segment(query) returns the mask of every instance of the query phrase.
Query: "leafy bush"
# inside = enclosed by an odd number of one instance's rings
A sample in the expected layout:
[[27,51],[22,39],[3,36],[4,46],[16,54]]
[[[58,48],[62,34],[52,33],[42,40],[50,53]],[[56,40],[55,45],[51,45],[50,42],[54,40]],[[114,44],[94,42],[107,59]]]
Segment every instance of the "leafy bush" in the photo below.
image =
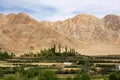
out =
[[18,78],[14,76],[9,76],[4,79],[5,80],[18,80]]
[[111,75],[110,73],[109,80],[120,80],[120,73],[112,73]]
[[86,73],[82,74],[76,74],[76,77],[75,75],[74,80],[90,80],[91,79],[89,75]]
[[54,74],[55,73],[49,70],[43,70],[45,71],[41,71],[39,76],[39,80],[58,80],[58,77]]
[[90,76],[87,74],[83,74],[81,77],[82,80],[90,80]]

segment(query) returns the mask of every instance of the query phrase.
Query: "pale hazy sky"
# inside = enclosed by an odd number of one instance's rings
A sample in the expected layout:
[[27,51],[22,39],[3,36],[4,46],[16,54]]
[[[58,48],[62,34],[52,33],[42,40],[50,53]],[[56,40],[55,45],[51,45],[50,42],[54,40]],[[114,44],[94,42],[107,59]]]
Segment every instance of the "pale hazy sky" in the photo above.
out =
[[78,14],[90,14],[94,15],[98,17],[103,17],[108,14],[113,14],[120,15],[120,0],[0,0],[0,13],[8,14],[11,13],[15,13],[24,12],[28,14],[32,17],[36,19],[37,20],[53,20],[51,21],[59,20],[63,20],[74,16]]

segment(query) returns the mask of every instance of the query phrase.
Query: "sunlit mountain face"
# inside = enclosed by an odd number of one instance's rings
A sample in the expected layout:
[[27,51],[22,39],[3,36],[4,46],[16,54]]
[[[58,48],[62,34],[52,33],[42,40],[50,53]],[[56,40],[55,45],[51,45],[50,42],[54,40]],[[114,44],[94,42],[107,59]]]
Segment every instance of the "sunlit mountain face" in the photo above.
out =
[[86,55],[104,55],[113,54],[111,55],[119,54],[120,52],[120,17],[116,15],[111,14],[106,16],[102,18],[99,18],[92,15],[86,14],[81,14],[77,15],[72,18],[66,19],[67,20],[53,22],[49,21],[40,21],[40,22],[32,18],[28,15],[27,14],[22,12],[22,13],[15,14],[13,13],[7,15],[1,14],[0,15],[0,48],[4,50],[9,52],[13,52],[19,55],[23,54],[30,51],[33,52],[39,51],[42,49],[49,48],[54,45],[61,45],[62,47],[62,49],[63,51],[66,45],[68,48],[72,48],[76,49],[79,53]]

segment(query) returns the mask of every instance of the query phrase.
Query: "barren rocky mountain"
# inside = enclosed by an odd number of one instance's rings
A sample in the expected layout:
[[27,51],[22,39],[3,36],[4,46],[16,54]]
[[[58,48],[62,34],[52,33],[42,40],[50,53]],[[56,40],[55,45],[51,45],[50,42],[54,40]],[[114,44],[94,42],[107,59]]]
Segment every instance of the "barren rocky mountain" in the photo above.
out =
[[48,48],[54,45],[54,44],[57,45],[61,44],[64,51],[64,47],[67,46],[69,47],[67,48],[73,48],[75,49],[82,54],[87,55],[120,55],[120,16],[114,15],[113,14],[105,16],[105,17],[101,19],[91,15],[85,14],[81,14],[74,17],[66,20],[64,21],[51,22],[49,21],[43,21],[39,22],[31,18],[31,17],[24,13],[21,13],[17,14],[7,14],[9,15],[0,14],[0,48],[7,51],[16,53],[16,55],[25,54],[23,53],[31,51],[34,52],[42,50],[40,49]]

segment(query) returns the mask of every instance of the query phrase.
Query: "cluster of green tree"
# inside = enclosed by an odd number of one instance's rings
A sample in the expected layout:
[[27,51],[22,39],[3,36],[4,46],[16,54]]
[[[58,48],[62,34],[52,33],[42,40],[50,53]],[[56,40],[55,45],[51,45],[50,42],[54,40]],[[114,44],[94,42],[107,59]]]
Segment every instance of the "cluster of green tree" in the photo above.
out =
[[[3,76],[4,75],[3,72],[4,74],[4,69],[1,69],[0,67],[0,77],[2,76],[4,77],[1,79],[6,80],[91,80],[91,78],[89,74],[86,73],[88,73],[87,69],[84,68],[80,71],[73,71],[75,70],[68,71],[64,71],[64,72],[60,70],[56,72],[54,72],[50,70],[46,69],[32,68],[25,70],[24,65],[23,66],[14,68],[13,69],[11,68],[9,69],[5,69],[8,70],[8,73],[5,73],[9,75],[10,74],[15,74],[11,76]],[[110,74],[109,77],[108,76],[109,80],[120,80],[120,72],[115,72],[111,74],[110,75],[111,72],[108,73]],[[75,74],[77,75],[74,76],[72,77],[67,77],[66,79],[62,79],[57,76],[56,74]],[[13,73],[10,72],[11,69],[12,69],[12,71]],[[77,74],[76,74],[76,73],[79,73]]]
[[14,74],[16,72],[13,68],[5,67],[0,67],[0,75],[7,74]]
[[25,70],[21,67],[22,68],[17,68],[16,70],[16,74],[15,74],[11,76],[6,77],[5,75],[3,79],[6,80],[58,80],[58,78],[53,71],[47,70],[42,70],[36,69],[30,68],[32,69]]
[[120,80],[120,72],[115,72],[111,74],[110,73],[109,80]]
[[48,70],[44,70],[42,71],[41,71],[39,76],[39,80],[59,80],[59,79],[55,74],[53,71]]
[[7,76],[9,77],[5,77],[4,80],[17,80],[19,79],[15,76]]
[[90,64],[90,62],[88,58],[82,57],[84,58],[78,59],[80,60],[76,63],[79,65],[86,65]]
[[61,45],[58,46],[58,52],[57,50],[55,44],[54,46],[48,49],[41,50],[41,51],[36,54],[40,57],[43,56],[75,56],[76,55],[76,51],[73,49],[68,50],[67,46],[65,47],[65,51],[62,51],[61,49]]
[[[90,75],[86,73],[82,73],[82,74],[79,73],[75,75],[74,78],[70,77],[67,77],[66,80],[91,80],[91,79]],[[112,73],[109,75],[107,80],[120,80],[120,72],[116,72]],[[106,78],[102,79],[105,80],[106,80]]]
[[[62,80],[64,79],[60,78],[52,71],[48,70],[44,70],[40,71],[35,69],[30,69],[24,72],[23,71],[19,72],[18,72],[16,76],[15,75],[4,77],[4,80]],[[64,80],[90,80],[90,76],[89,75],[84,73],[85,74],[77,74],[73,77],[75,78],[68,77],[65,79]]]
[[15,57],[14,53],[9,53],[5,51],[2,51],[0,48],[0,60],[5,59],[10,59],[14,57]]
[[85,73],[81,74],[77,74],[74,78],[73,80],[91,80],[90,75],[86,74],[88,73]]
[[[58,49],[57,48],[55,44],[53,47],[47,49],[42,50],[40,52],[37,52],[36,54],[34,54],[32,52],[30,52],[24,55],[22,55],[22,57],[33,57],[34,56],[34,57],[50,57],[50,56],[75,56],[77,52],[75,51],[75,49],[70,49],[68,50],[67,46],[65,47],[64,51],[62,51],[62,49],[61,49],[61,45],[58,46]],[[58,50],[58,51],[57,51]]]
[[108,75],[113,72],[115,72],[110,68],[105,67],[107,68],[103,68],[97,73],[104,75]]

